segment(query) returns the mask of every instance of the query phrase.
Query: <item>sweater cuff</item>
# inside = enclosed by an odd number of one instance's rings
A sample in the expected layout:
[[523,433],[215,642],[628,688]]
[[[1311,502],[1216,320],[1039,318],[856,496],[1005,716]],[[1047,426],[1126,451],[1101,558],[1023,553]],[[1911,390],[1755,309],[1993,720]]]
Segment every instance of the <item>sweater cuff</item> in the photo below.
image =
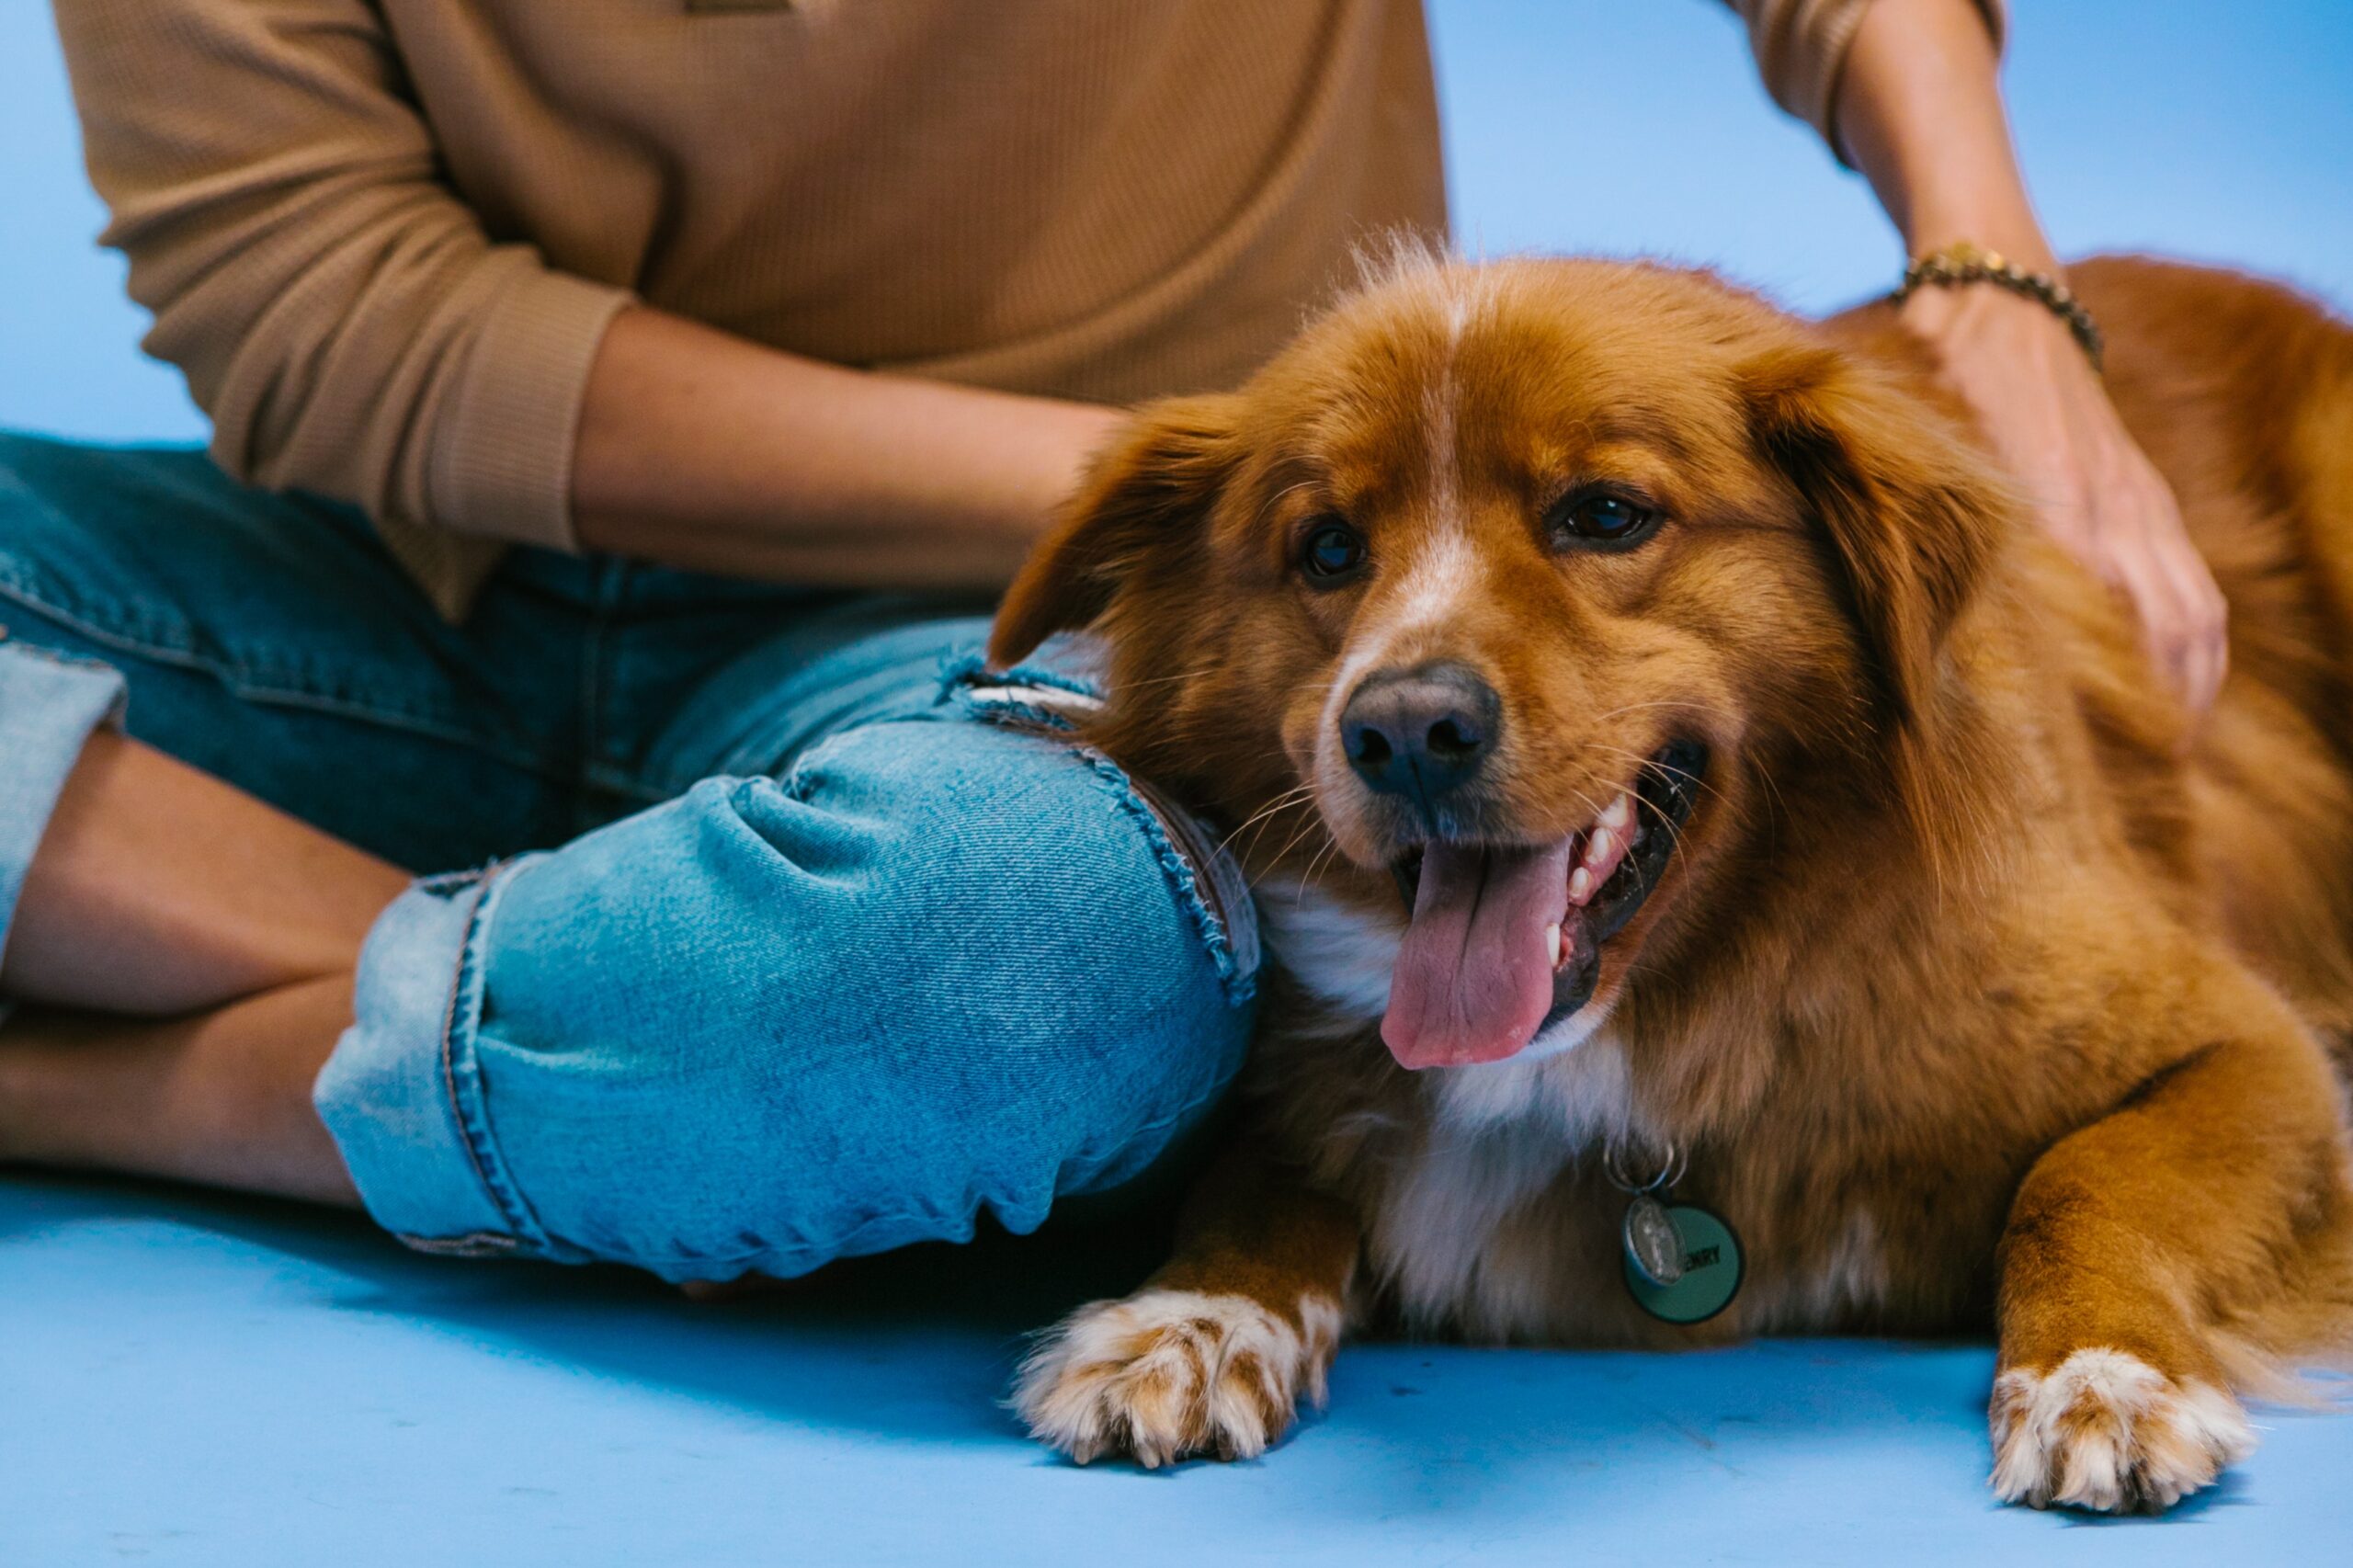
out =
[[457,387],[437,418],[428,492],[434,526],[460,533],[567,551],[578,551],[571,513],[571,474],[578,421],[591,365],[610,319],[633,298],[627,290],[536,267],[524,273],[493,302],[473,340]]
[[[1775,4],[1746,6],[1755,51],[1769,93],[1784,110],[1812,125],[1843,165],[1847,161],[1836,140],[1834,119],[1838,83],[1849,46],[1871,0],[1794,0]],[[1975,0],[1998,57],[2006,44],[2006,0]]]

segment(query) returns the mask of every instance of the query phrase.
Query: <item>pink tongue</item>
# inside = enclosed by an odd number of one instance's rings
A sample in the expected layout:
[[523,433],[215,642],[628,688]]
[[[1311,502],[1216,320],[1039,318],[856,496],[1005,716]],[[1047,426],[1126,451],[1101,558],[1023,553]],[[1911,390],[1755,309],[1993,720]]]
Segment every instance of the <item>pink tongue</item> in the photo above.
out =
[[1432,843],[1425,852],[1415,906],[1393,968],[1389,1006],[1382,1022],[1382,1037],[1401,1064],[1414,1069],[1495,1061],[1513,1055],[1528,1044],[1553,1003],[1553,972],[1546,930],[1563,919],[1567,908],[1566,881],[1571,841],[1542,849],[1486,849]]

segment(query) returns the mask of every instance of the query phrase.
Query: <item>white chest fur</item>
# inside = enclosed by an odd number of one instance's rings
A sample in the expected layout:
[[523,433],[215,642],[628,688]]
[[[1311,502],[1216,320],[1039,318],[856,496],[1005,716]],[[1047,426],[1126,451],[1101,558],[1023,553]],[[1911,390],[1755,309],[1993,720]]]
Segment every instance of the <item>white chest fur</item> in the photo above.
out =
[[[1607,1030],[1609,1005],[1601,1002],[1560,1023],[1506,1062],[1426,1072],[1419,1082],[1429,1115],[1427,1136],[1398,1168],[1368,1239],[1373,1262],[1410,1320],[1432,1326],[1468,1318],[1500,1331],[1545,1320],[1546,1271],[1518,1267],[1495,1245],[1498,1230],[1586,1153],[1643,1140],[1631,1101],[1624,1051]],[[1261,897],[1261,921],[1270,952],[1336,1025],[1369,1029],[1384,1011],[1399,937],[1394,922],[1345,905],[1313,889]]]

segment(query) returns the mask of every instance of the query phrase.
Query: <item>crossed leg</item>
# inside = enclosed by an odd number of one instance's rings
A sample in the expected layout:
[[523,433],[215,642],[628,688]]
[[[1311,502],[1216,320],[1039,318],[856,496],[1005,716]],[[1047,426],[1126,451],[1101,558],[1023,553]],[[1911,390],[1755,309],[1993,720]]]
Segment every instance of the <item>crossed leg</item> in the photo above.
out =
[[363,939],[379,912],[407,885],[406,874],[154,749],[105,732],[93,737],[70,778],[28,874],[0,970],[0,991],[27,1004],[0,1028],[0,1160],[121,1170],[330,1202],[357,1202],[341,1159],[311,1105],[311,1085],[351,1016],[352,976]]

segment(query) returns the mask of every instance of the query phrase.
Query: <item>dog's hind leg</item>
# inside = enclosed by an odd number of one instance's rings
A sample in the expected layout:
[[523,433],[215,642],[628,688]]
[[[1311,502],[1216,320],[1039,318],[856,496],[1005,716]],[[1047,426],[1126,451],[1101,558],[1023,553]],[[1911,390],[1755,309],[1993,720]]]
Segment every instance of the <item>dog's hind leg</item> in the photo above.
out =
[[1034,1437],[1082,1462],[1124,1455],[1150,1468],[1196,1454],[1229,1459],[1255,1457],[1288,1430],[1302,1395],[1322,1404],[1329,1365],[1338,1345],[1361,1240],[1355,1214],[1244,1141],[1229,1149],[1187,1202],[1175,1256],[1132,1296],[1085,1305],[1044,1335],[1022,1366],[1011,1403]]

